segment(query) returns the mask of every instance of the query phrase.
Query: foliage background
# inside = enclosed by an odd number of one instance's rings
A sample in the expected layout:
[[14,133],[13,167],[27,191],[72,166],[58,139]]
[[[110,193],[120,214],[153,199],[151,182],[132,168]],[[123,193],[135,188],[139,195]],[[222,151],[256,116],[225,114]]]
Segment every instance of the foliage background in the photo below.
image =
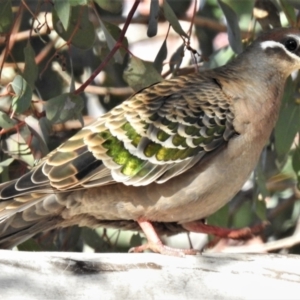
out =
[[[171,0],[165,1],[111,0],[0,0],[0,114],[1,156],[0,169],[2,182],[21,176],[41,158],[99,115],[120,103],[135,91],[166,78],[217,66],[225,64],[255,38],[258,32],[275,27],[300,26],[299,2],[290,0]],[[246,242],[221,241],[213,240],[209,251],[277,251],[293,253],[299,253],[299,193],[297,188],[300,175],[299,131],[300,127],[299,76],[295,74],[288,82],[278,123],[255,171],[242,190],[231,202],[208,219],[208,223],[221,226],[234,227],[252,226],[268,219],[270,223],[260,235]],[[144,241],[140,233],[112,230],[72,227],[41,234],[19,246],[19,250],[33,250],[94,251],[99,252],[124,251]],[[207,237],[200,234],[182,234],[176,237],[166,238],[165,242],[175,247],[194,247],[200,249],[207,243]]]

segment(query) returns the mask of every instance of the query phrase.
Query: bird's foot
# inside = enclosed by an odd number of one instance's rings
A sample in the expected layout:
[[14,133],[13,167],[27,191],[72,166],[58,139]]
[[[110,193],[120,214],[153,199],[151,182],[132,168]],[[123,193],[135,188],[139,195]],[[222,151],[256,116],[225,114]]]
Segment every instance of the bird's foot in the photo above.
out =
[[194,249],[182,249],[169,247],[163,244],[156,233],[152,225],[149,221],[141,220],[136,221],[138,222],[146,237],[148,242],[145,244],[140,246],[134,247],[129,250],[129,252],[133,252],[135,253],[142,252],[146,250],[150,250],[156,253],[159,253],[165,255],[173,256],[182,257],[186,255],[195,255],[199,253],[200,252]]
[[270,223],[266,222],[262,222],[261,224],[256,225],[252,227],[247,227],[238,229],[234,229],[224,228],[216,226],[204,224],[202,221],[193,221],[195,222],[191,222],[183,224],[181,225],[187,230],[193,232],[210,234],[220,238],[228,238],[238,240],[245,240],[250,238],[261,233],[264,228]]
[[192,249],[182,249],[169,247],[165,245],[159,240],[157,243],[149,242],[143,245],[131,248],[129,252],[137,253],[142,252],[146,250],[150,250],[156,253],[160,253],[160,254],[172,256],[183,257],[186,255],[195,255],[199,253],[199,251]]

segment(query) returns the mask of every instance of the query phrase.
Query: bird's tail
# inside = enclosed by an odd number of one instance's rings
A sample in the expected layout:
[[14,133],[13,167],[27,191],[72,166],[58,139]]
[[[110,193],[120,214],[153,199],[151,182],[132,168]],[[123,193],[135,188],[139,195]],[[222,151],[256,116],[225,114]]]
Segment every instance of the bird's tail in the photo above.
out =
[[63,205],[59,204],[55,194],[43,195],[38,195],[33,196],[32,194],[30,200],[25,201],[24,197],[20,198],[13,198],[0,201],[0,249],[4,249],[11,248],[19,244],[40,232],[50,230],[57,227],[61,223],[60,212],[62,211]]

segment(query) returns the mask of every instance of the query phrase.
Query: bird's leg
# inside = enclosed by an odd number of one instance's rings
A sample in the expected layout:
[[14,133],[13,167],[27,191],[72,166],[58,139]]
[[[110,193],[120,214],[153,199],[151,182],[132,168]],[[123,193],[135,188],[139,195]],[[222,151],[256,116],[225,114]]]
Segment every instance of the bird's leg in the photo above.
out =
[[243,240],[248,239],[255,235],[259,234],[265,227],[268,223],[264,222],[262,224],[256,225],[252,227],[246,227],[238,229],[234,229],[224,228],[216,226],[204,224],[204,222],[202,221],[193,221],[195,222],[191,222],[182,224],[183,228],[184,228],[189,231],[193,232],[210,234],[221,238],[228,238],[238,240]]
[[190,249],[184,249],[172,248],[164,245],[160,239],[155,231],[155,230],[152,225],[149,221],[143,220],[141,220],[141,219],[137,221],[144,233],[147,239],[147,243],[143,245],[136,247],[131,248],[128,252],[141,252],[148,249],[154,252],[166,255],[177,256],[191,255],[195,255],[200,252],[196,251],[198,250]]

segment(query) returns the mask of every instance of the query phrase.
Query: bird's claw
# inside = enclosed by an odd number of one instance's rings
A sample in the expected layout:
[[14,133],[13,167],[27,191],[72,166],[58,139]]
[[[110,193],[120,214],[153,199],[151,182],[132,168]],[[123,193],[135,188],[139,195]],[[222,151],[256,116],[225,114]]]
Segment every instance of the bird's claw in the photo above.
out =
[[186,255],[196,255],[200,253],[198,250],[192,249],[185,249],[175,248],[169,247],[165,245],[160,241],[159,242],[153,243],[149,242],[145,244],[135,247],[130,248],[128,252],[134,253],[138,253],[142,252],[146,250],[150,250],[156,253],[159,253],[165,255],[180,257],[184,257]]

